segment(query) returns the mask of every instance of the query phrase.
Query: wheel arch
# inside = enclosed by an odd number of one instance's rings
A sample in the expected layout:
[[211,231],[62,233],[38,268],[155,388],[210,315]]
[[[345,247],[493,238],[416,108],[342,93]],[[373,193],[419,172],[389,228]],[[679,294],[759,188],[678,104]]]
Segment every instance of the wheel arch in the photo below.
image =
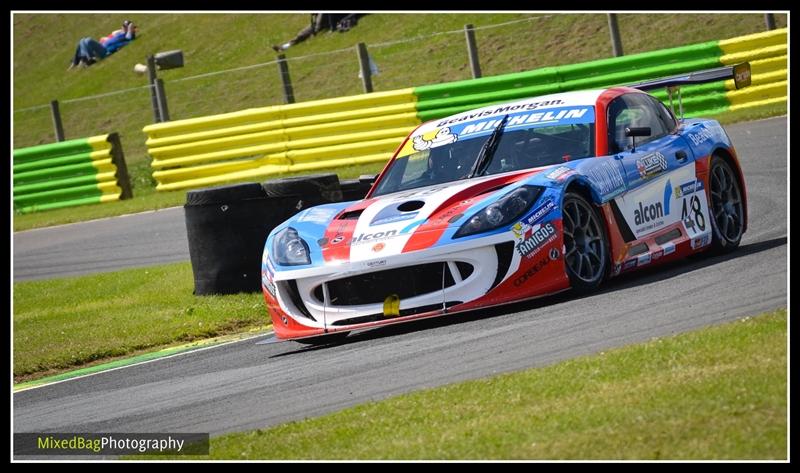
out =
[[579,178],[574,178],[564,188],[561,198],[562,202],[567,192],[572,192],[577,194],[584,198],[586,201],[595,205],[602,220],[607,243],[611,246],[611,241],[610,226],[613,222],[609,222],[605,212],[603,212],[601,207],[603,203],[600,199],[598,194],[593,190],[591,185],[589,182]]
[[[741,191],[743,203],[744,223],[742,233],[746,232],[749,220],[747,192],[744,179],[744,175],[734,150],[721,146],[714,148],[710,157],[717,156],[722,159],[733,169]],[[711,164],[710,159],[709,161],[708,168],[710,173]]]

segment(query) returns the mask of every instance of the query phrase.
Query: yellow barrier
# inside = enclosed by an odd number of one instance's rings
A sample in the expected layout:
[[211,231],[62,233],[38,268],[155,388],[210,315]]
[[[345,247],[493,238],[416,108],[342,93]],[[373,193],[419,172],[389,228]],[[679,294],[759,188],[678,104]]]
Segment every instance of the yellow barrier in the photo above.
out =
[[784,28],[766,32],[729,39],[720,41],[719,45],[723,52],[720,61],[726,65],[732,65],[746,61],[750,62],[752,75],[751,86],[736,91],[732,80],[726,81],[726,96],[730,103],[730,110],[738,110],[767,105],[775,105],[787,102],[788,68],[787,54],[788,50],[787,37],[788,29]]
[[246,178],[260,178],[293,171],[320,169],[388,160],[399,144],[420,122],[416,114],[414,89],[404,89],[395,91],[375,93],[255,109],[146,126],[148,152],[152,158],[153,177],[158,182],[157,190],[172,190],[209,185]]

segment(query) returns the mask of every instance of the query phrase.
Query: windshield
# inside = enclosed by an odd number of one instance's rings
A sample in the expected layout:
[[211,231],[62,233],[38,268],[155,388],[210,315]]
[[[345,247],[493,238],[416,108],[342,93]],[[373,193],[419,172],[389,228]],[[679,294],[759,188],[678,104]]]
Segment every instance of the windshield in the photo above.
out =
[[[376,187],[374,196],[465,179],[469,176],[488,138],[501,122],[502,116],[491,120],[475,121],[437,129],[428,133],[418,134],[408,141]],[[541,121],[530,124],[530,112],[510,115],[494,151],[481,166],[483,176],[551,165],[594,156],[594,117],[592,107],[584,107],[585,113],[572,119]],[[550,117],[559,117],[560,112]],[[533,114],[541,117],[544,113]]]

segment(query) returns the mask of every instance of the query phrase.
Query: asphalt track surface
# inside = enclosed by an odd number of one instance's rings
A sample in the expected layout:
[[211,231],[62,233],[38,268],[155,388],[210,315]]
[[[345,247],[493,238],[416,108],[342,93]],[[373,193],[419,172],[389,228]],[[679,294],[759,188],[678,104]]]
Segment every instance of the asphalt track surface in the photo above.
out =
[[[608,281],[598,293],[578,299],[566,292],[556,296],[474,313],[448,316],[353,334],[344,344],[312,349],[291,341],[256,345],[262,337],[13,394],[14,432],[209,432],[213,435],[263,427],[314,416],[416,390],[505,372],[551,364],[557,361],[732,320],[787,305],[787,129],[785,117],[727,126],[744,166],[749,195],[750,225],[737,252],[723,256],[689,259]],[[113,220],[97,225],[116,225]]]

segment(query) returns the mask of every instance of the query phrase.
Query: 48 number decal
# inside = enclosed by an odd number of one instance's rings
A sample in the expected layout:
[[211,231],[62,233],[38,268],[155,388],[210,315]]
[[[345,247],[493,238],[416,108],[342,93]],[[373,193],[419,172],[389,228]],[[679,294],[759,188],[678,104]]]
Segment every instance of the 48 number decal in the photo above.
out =
[[699,228],[700,232],[704,232],[706,227],[705,220],[702,210],[700,199],[697,195],[692,195],[691,197],[683,199],[681,219],[685,222],[687,227],[694,229],[695,225]]

